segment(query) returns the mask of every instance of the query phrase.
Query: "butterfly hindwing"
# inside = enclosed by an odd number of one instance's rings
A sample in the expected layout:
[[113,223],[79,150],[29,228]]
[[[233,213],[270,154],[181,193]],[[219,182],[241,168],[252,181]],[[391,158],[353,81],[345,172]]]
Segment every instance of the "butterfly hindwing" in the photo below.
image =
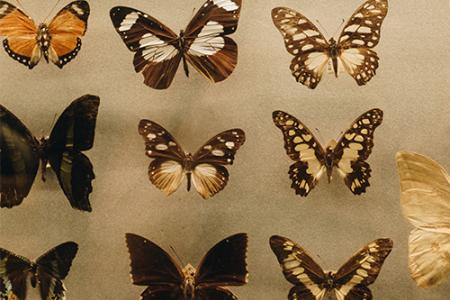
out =
[[336,160],[338,170],[344,178],[345,183],[352,192],[358,195],[365,192],[369,184],[369,179],[371,171],[369,164],[365,161],[370,155],[374,145],[373,141],[375,129],[382,123],[383,117],[383,112],[379,109],[373,109],[366,112],[356,119],[351,125],[350,129],[346,131],[337,143],[333,151],[335,162]]
[[92,191],[91,181],[95,178],[92,165],[87,157],[81,152],[92,148],[94,140],[97,114],[100,101],[99,97],[90,95],[86,95],[74,101],[64,111],[57,121],[50,135],[48,143],[48,155],[50,163],[58,178],[60,185],[71,204],[74,208],[86,211],[91,211],[91,207],[89,201],[89,195]]
[[14,299],[21,300],[25,300],[26,295],[27,291],[27,283],[28,273],[32,266],[32,262],[25,258],[17,255],[5,249],[0,248],[0,299],[5,300]]
[[284,146],[289,157],[296,162],[290,167],[289,174],[292,181],[291,187],[296,190],[296,194],[303,196],[307,196],[314,187],[324,171],[324,163],[325,155],[324,150],[312,133],[305,125],[292,115],[281,111],[274,111],[272,115],[274,124],[282,131],[284,139]]
[[186,28],[185,32],[186,46],[187,50],[186,55],[186,59],[203,75],[214,82],[218,82],[227,78],[233,71],[237,63],[237,55],[238,51],[236,43],[230,38],[225,36],[235,32],[237,28],[239,19],[242,0],[208,0],[201,7]]
[[192,183],[196,189],[203,198],[207,198],[213,196],[224,188],[228,181],[229,175],[227,169],[223,166],[233,164],[235,153],[242,146],[245,141],[245,134],[243,130],[235,128],[225,131],[213,137],[206,143],[194,154],[193,159],[195,165],[192,174]]
[[290,68],[297,81],[313,89],[315,88],[320,81],[324,70],[330,58],[327,52],[329,45],[326,39],[313,23],[301,14],[291,9],[283,7],[277,7],[272,10],[272,20],[277,28],[283,36],[287,51],[294,56]]
[[0,207],[12,207],[20,204],[30,191],[39,167],[39,144],[21,121],[17,117],[0,104],[0,158],[1,162],[0,167]]
[[49,33],[51,37],[49,52],[49,59],[56,65],[61,68],[65,66],[69,62],[76,57],[81,47],[81,38],[85,33],[87,29],[87,24],[90,13],[90,8],[87,1],[73,1],[60,10],[48,25]]

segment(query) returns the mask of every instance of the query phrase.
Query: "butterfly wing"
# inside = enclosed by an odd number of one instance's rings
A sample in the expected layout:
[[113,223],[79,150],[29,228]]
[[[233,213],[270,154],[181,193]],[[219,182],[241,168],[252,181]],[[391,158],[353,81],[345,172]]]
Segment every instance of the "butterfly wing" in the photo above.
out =
[[245,141],[245,134],[243,130],[235,128],[222,132],[212,138],[199,149],[193,156],[194,166],[192,173],[192,182],[199,194],[205,199],[211,197],[223,189],[226,185],[228,181],[229,175],[227,169],[223,166],[233,164],[235,154]]
[[233,71],[237,63],[237,57],[238,51],[236,43],[230,38],[226,36],[235,32],[237,28],[239,19],[242,0],[208,0],[201,7],[188,25],[185,31],[186,53],[186,59],[202,74],[207,78],[214,82],[218,82],[227,78]]
[[65,65],[76,57],[81,47],[81,38],[85,33],[87,29],[87,24],[90,12],[90,8],[87,1],[73,1],[60,10],[48,25],[49,33],[51,37],[49,52],[49,57],[52,62],[60,68],[63,68]]
[[150,120],[141,120],[138,127],[139,134],[143,137],[146,147],[146,155],[154,159],[149,166],[149,179],[157,188],[161,190],[167,195],[169,195],[176,191],[180,185],[185,173],[183,165],[186,156],[180,145],[170,133],[160,125]]
[[66,242],[53,248],[41,256],[36,260],[37,268],[37,273],[41,298],[46,299],[62,300],[65,299],[65,288],[62,281],[66,278],[71,267],[72,262],[76,255],[78,250],[78,245],[74,242]]
[[335,279],[337,287],[335,288],[336,296],[340,300],[373,299],[370,291],[367,287],[375,281],[387,256],[390,254],[393,246],[393,240],[385,238],[383,239],[378,239],[370,243],[361,249],[348,260],[335,274]]
[[9,299],[25,300],[26,297],[28,272],[32,269],[32,263],[27,259],[23,257],[17,255],[7,250],[0,248],[0,299],[11,300]]
[[0,207],[6,207],[10,208],[14,206],[19,205],[28,194],[34,181],[39,165],[39,144],[21,121],[17,117],[0,104],[0,191]]
[[272,19],[275,25],[282,35],[284,40],[287,51],[294,56],[290,68],[297,81],[312,89],[316,87],[320,81],[324,70],[330,58],[328,54],[329,44],[322,34],[313,23],[301,14],[291,9],[283,7],[277,7],[272,10]]
[[326,169],[324,165],[325,155],[324,150],[312,133],[305,125],[292,115],[281,111],[274,111],[272,115],[274,124],[282,131],[285,143],[284,146],[288,155],[295,163],[290,166],[289,174],[292,181],[291,187],[301,196],[307,196],[314,187]]
[[351,125],[350,129],[346,131],[337,143],[333,151],[334,159],[334,164],[343,178],[345,183],[353,194],[359,195],[365,192],[367,187],[370,186],[369,181],[371,170],[369,164],[365,161],[369,156],[374,145],[373,141],[375,129],[382,123],[383,117],[383,112],[379,109],[373,109],[366,112],[356,119]]
[[[239,233],[224,239],[211,248],[204,257],[197,270],[195,281],[196,285],[207,295],[212,295],[216,293],[223,296],[223,290],[215,288],[222,286],[238,286],[246,284],[248,275],[246,259],[247,244],[248,240],[247,234],[243,233]],[[215,291],[207,291],[210,289],[217,290]]]
[[166,252],[157,245],[150,241],[138,235],[127,233],[126,240],[131,262],[131,277],[134,285],[140,285],[149,286],[142,294],[142,299],[149,300],[158,300],[163,299],[174,300],[178,300],[181,291],[180,287],[183,282],[184,276],[180,268]]
[[398,152],[396,157],[401,189],[401,202],[404,215],[416,228],[411,233],[409,239],[409,266],[411,275],[419,287],[429,287],[440,284],[450,276],[450,262],[445,258],[450,256],[450,201],[450,177],[443,167],[433,160],[425,156],[410,152]]
[[388,0],[368,0],[361,5],[350,18],[343,29],[338,40],[338,46],[341,50],[339,58],[347,72],[354,78],[359,85],[365,85],[376,73],[379,58],[376,53],[370,49],[374,47],[378,44],[380,37],[380,31],[382,23],[388,11]]
[[32,69],[40,60],[42,53],[36,42],[37,27],[33,20],[21,10],[9,3],[4,1],[0,1],[0,35],[6,37],[3,42],[4,47],[9,56],[21,63]]
[[212,299],[217,300],[235,300],[239,299],[228,290],[223,288],[217,287],[214,288],[201,288],[196,291],[195,300],[208,300]]
[[272,236],[270,239],[270,246],[276,257],[283,271],[285,278],[294,285],[289,294],[288,299],[320,300],[324,298],[326,291],[322,286],[325,280],[325,274],[321,267],[320,267],[304,249],[289,239],[281,236]]
[[165,89],[169,87],[176,73],[181,57],[178,47],[178,36],[170,29],[154,18],[144,13],[133,8],[119,6],[111,9],[110,13],[111,19],[116,30],[130,51],[135,52],[134,60],[135,72],[143,72],[145,84],[156,89]]
[[95,178],[92,165],[89,160],[81,151],[89,150],[93,146],[98,108],[100,101],[99,97],[90,95],[85,95],[74,101],[67,107],[57,121],[51,133],[49,140],[48,155],[50,163],[58,178],[60,185],[73,208],[88,211],[92,211],[89,201],[89,195],[92,191],[91,181]]

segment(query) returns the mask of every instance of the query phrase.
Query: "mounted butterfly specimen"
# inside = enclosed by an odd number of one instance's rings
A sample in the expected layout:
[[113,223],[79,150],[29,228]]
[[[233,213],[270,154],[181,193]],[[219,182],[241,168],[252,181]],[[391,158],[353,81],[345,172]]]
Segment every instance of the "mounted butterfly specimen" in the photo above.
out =
[[423,155],[411,152],[397,152],[396,158],[401,188],[401,203],[404,215],[415,228],[411,232],[409,238],[409,271],[418,286],[425,288],[439,285],[450,277],[450,176],[437,162]]
[[33,262],[22,256],[17,255],[7,250],[0,248],[0,299],[5,300],[25,300],[27,292],[27,283],[29,277],[33,288],[39,286],[40,295],[42,300],[64,300],[66,290],[62,281],[66,278],[78,250],[78,245],[74,242],[66,242],[50,250]]
[[85,95],[74,101],[66,108],[55,124],[49,138],[36,139],[19,119],[0,104],[0,156],[1,160],[0,171],[0,207],[11,208],[20,204],[29,193],[35,178],[41,161],[42,173],[42,178],[45,182],[45,172],[48,162],[58,178],[60,186],[73,208],[85,211],[92,211],[89,201],[89,195],[92,191],[91,181],[95,178],[92,164],[82,152],[91,149],[93,145],[99,102],[99,96]]
[[272,18],[275,25],[283,36],[287,51],[294,56],[290,68],[297,81],[312,89],[316,87],[320,81],[326,65],[331,61],[335,76],[338,77],[338,72],[342,67],[354,78],[358,85],[365,85],[376,73],[379,59],[376,52],[372,50],[379,42],[381,25],[388,11],[388,0],[367,0],[358,8],[346,23],[337,41],[333,37],[328,41],[313,23],[303,15],[289,8],[277,7],[272,10]]
[[162,299],[167,300],[237,300],[236,296],[223,286],[240,286],[246,284],[248,275],[246,264],[247,235],[242,233],[231,236],[221,241],[208,251],[202,260],[197,269],[188,264],[182,269],[167,252],[154,243],[138,235],[127,233],[126,239],[131,261],[131,275],[133,284],[148,287],[141,295],[142,300]]
[[391,252],[393,245],[393,240],[386,238],[378,239],[368,244],[357,252],[336,272],[331,271],[325,272],[302,247],[287,238],[279,236],[272,236],[270,239],[270,245],[279,262],[286,280],[294,285],[290,291],[288,297],[289,300],[303,299],[314,300],[323,300],[327,294],[334,291],[338,300],[355,300],[372,299],[372,294],[368,286],[372,284],[376,279],[386,258]]
[[189,191],[192,183],[199,194],[205,199],[213,196],[224,188],[228,182],[229,174],[225,166],[233,164],[235,153],[242,146],[245,141],[245,134],[243,130],[239,129],[232,129],[219,133],[202,146],[198,151],[193,154],[184,152],[180,145],[170,133],[160,125],[150,120],[141,120],[139,124],[139,133],[144,139],[146,147],[146,155],[154,159],[150,164],[149,169],[149,179],[153,184],[167,195],[169,195],[176,191],[180,185],[185,174],[187,178],[187,190]]
[[178,36],[170,29],[159,21],[145,13],[133,8],[119,6],[111,9],[110,15],[115,28],[130,51],[135,52],[134,61],[135,72],[143,72],[145,84],[156,89],[165,89],[169,87],[182,59],[185,74],[189,77],[188,63],[200,73],[213,82],[220,82],[227,78],[233,71],[237,63],[237,44],[227,36],[235,32],[238,24],[242,0],[207,0],[201,7],[185,29]]
[[85,1],[73,1],[60,10],[52,20],[48,23],[43,22],[38,25],[26,14],[21,10],[13,5],[5,1],[0,1],[0,36],[6,37],[3,41],[3,45],[8,55],[17,61],[31,69],[38,64],[42,57],[48,62],[51,62],[61,68],[76,57],[81,47],[81,37],[86,33],[88,19],[90,12],[89,4]]
[[288,155],[295,163],[290,166],[289,175],[292,181],[292,187],[299,196],[307,196],[316,185],[321,176],[326,172],[329,182],[331,181],[333,168],[336,168],[339,174],[344,178],[344,182],[354,195],[359,195],[364,193],[369,185],[369,180],[371,173],[370,165],[366,161],[370,154],[374,145],[373,141],[375,129],[382,123],[383,113],[380,109],[371,109],[360,116],[356,119],[338,141],[331,141],[327,147],[323,148],[308,128],[299,120],[293,116],[283,111],[274,111],[272,116],[274,124],[282,131],[284,138],[284,146]]

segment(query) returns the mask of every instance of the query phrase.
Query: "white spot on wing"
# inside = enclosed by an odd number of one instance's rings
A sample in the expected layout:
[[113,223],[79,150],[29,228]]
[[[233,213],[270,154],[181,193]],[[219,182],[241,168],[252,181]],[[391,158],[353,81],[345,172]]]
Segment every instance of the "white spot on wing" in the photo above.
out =
[[234,11],[238,9],[239,9],[239,7],[234,1],[230,0],[212,0],[215,5],[226,10],[227,11]]
[[220,36],[223,32],[223,26],[217,22],[213,21],[209,21],[202,29],[195,40],[193,42],[188,50],[189,54],[197,56],[212,55],[220,51],[224,46],[225,42],[222,36]]
[[133,12],[129,14],[125,16],[125,17],[122,21],[119,28],[119,32],[120,30],[121,32],[130,30],[131,28],[136,22],[139,17],[139,15],[137,12]]

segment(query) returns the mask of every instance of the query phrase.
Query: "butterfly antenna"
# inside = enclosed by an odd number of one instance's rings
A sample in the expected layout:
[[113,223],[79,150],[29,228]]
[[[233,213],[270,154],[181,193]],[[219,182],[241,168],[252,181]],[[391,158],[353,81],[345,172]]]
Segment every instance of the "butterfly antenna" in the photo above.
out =
[[24,7],[20,1],[18,0],[16,0],[16,1],[18,5],[19,7],[20,5],[20,8],[24,11],[26,11]]
[[337,30],[334,32],[333,37],[340,31],[342,30],[345,20],[346,19],[342,19],[341,23]]
[[57,6],[61,1],[62,0],[57,0],[57,1],[53,7],[49,12],[47,16],[45,17],[44,22],[48,21],[47,20],[50,16]]
[[325,141],[323,138],[322,134],[321,136],[321,131],[317,128],[315,128],[316,131],[318,135],[320,142]]
[[318,19],[316,19],[316,23],[318,24],[321,29],[321,31],[325,32],[325,33],[328,37],[328,33],[324,26],[322,25]]
[[56,114],[55,112],[54,117],[53,119],[50,127],[49,130],[46,131],[49,133],[50,133],[52,129],[55,124],[57,115],[57,112]]
[[169,245],[170,248],[174,255],[177,259],[181,266],[184,267],[185,265],[184,263],[178,255],[174,248],[174,247],[171,246],[173,245]]

